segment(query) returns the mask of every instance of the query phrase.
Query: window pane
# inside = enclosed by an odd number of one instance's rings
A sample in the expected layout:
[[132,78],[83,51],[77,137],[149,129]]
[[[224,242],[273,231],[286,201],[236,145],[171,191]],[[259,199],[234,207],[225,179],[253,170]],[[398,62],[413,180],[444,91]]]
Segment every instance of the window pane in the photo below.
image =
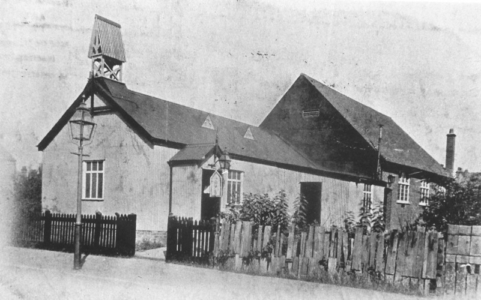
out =
[[227,198],[227,202],[230,203],[231,201],[231,188],[232,182],[229,181],[228,184]]
[[92,162],[93,168],[92,170],[95,171],[97,170],[97,162]]
[[236,197],[235,195],[236,202],[240,202],[240,184],[242,183],[238,182],[237,181],[236,193]]
[[100,173],[98,175],[98,198],[102,198],[103,196],[103,175],[104,174]]
[[233,171],[229,171],[228,174],[228,179],[231,179],[232,177],[232,175]]
[[87,171],[90,171],[91,169],[91,162],[87,162]]
[[92,175],[92,198],[97,198],[96,195],[97,179],[97,175],[98,174],[94,173]]
[[103,161],[100,161],[98,162],[99,166],[99,171],[102,171],[103,169]]
[[85,198],[90,198],[90,173],[87,173],[86,176],[86,180],[85,185],[86,189],[85,194]]

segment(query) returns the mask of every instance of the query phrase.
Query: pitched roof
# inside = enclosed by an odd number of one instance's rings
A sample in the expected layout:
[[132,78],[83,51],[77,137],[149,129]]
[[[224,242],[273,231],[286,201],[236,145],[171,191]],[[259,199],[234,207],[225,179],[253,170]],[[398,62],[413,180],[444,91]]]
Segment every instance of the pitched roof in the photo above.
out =
[[95,15],[95,19],[91,38],[91,42],[89,47],[88,58],[91,58],[99,54],[101,54],[118,60],[122,62],[126,61],[124,48],[120,29],[122,29],[120,25],[112,21],[98,15]]
[[379,125],[383,125],[383,132],[381,146],[381,154],[384,159],[389,162],[411,167],[443,176],[448,175],[438,162],[432,157],[389,117],[367,106],[360,103],[314,79],[304,74],[302,74],[322,95],[328,101],[333,105],[336,109],[356,130],[373,148],[377,148],[379,133]]
[[210,143],[211,144],[192,145],[188,145],[175,154],[170,160],[171,162],[182,161],[202,161],[208,158],[213,151],[216,144]]
[[[171,102],[143,94],[130,90],[122,83],[102,78],[96,78],[95,80],[102,83],[106,87],[111,98],[153,138],[179,144],[188,145],[214,144],[217,136],[219,142],[219,146],[222,150],[227,149],[229,153],[241,157],[294,166],[324,171],[330,171],[315,164],[298,152],[279,137],[255,126]],[[190,158],[205,154],[203,149],[198,146],[199,153],[190,148],[177,156],[176,160],[184,156]],[[208,129],[201,126],[209,115],[215,129]],[[256,140],[246,139],[244,135],[249,126]]]
[[[359,177],[359,174],[352,173],[348,170],[338,171],[314,162],[306,155],[280,136],[273,133],[269,130],[150,96],[127,89],[126,84],[99,77],[90,80],[82,93],[87,95],[94,84],[96,91],[101,93],[105,100],[129,122],[137,127],[140,133],[153,141],[158,140],[183,148],[170,160],[175,161],[202,160],[210,154],[217,136],[221,150],[227,149],[232,157],[278,165],[306,169],[344,176]],[[344,95],[305,75],[300,75],[307,79],[343,116],[374,149],[377,145],[378,131],[378,124],[383,124],[384,128],[382,147],[382,155],[387,161],[419,169],[443,176],[447,176],[441,166],[418,145],[390,118]],[[71,117],[81,100],[81,95],[73,104],[38,145],[39,150],[44,150]],[[210,117],[214,130],[202,126],[208,116]],[[243,137],[249,128],[255,140]]]

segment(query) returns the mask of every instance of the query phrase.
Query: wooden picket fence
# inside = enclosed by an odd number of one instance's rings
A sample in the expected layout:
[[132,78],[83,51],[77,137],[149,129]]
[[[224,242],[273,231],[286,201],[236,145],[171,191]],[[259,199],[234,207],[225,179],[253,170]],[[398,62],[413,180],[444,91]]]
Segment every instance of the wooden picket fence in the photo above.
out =
[[256,274],[267,274],[307,279],[336,278],[338,283],[361,282],[368,286],[383,284],[405,290],[413,290],[425,294],[431,293],[444,294],[475,292],[481,290],[479,271],[479,260],[470,260],[478,263],[472,270],[472,275],[469,279],[458,271],[458,267],[454,265],[452,273],[446,272],[446,245],[444,235],[435,231],[423,232],[423,230],[402,232],[395,231],[385,234],[375,233],[367,234],[363,228],[356,228],[355,232],[350,234],[336,227],[328,228],[317,226],[310,226],[306,232],[297,232],[292,225],[286,233],[270,226],[255,226],[252,222],[239,221],[232,224],[225,220],[214,223],[183,218],[169,217],[167,244],[167,261],[171,260],[208,263],[229,270],[241,271]]
[[213,252],[216,233],[216,225],[215,223],[203,220],[199,221],[193,221],[192,219],[184,218],[169,217],[167,236],[167,253],[166,260],[187,260],[207,263],[209,260],[209,255]]
[[[82,215],[81,238],[81,252],[86,253],[117,254],[121,255],[132,256],[135,254],[136,223],[136,214],[127,215],[105,216],[101,214],[95,215]],[[28,223],[18,227],[14,234],[14,240],[17,245],[27,245],[49,249],[61,249],[72,252],[74,247],[76,214],[52,214],[48,210],[30,221]]]

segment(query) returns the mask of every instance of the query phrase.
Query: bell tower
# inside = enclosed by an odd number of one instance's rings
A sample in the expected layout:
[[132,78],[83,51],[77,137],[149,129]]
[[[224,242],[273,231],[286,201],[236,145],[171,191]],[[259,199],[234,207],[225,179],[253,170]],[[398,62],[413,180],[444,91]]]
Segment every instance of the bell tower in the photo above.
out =
[[95,18],[88,55],[92,62],[92,71],[93,77],[102,77],[121,82],[122,80],[122,64],[126,62],[124,48],[120,29],[122,29],[120,25],[112,21],[95,14]]

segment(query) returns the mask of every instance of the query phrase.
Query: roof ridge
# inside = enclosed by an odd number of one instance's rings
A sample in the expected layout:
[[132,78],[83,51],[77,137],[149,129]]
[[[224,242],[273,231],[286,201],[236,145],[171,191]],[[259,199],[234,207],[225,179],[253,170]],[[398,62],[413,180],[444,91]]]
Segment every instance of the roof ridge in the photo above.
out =
[[[130,89],[124,84],[125,88],[130,92],[140,95],[144,96],[157,100],[165,101],[165,102],[192,110],[205,113],[211,116],[222,118],[227,120],[232,121],[245,125],[259,128],[260,127],[249,123],[248,123],[217,114],[209,112],[182,104],[168,100],[167,100],[150,95],[149,95],[136,91]],[[112,81],[113,82],[117,83],[118,82]]]
[[321,84],[327,88],[346,97],[352,101],[353,101],[385,117],[393,119],[391,117],[363,103],[356,100],[340,91],[319,80],[315,79],[312,77],[304,73],[301,73],[302,77],[303,76],[310,81],[312,81],[316,83]]

